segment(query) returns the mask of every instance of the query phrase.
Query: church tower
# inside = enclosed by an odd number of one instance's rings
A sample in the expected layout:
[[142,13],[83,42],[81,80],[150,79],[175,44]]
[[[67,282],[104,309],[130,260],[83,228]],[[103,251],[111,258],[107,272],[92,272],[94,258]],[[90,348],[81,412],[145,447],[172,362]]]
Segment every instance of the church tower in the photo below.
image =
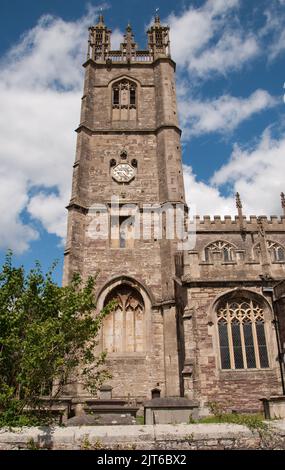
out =
[[[159,389],[162,396],[180,396],[180,367],[174,285],[177,238],[166,236],[166,214],[162,211],[161,237],[154,228],[153,206],[163,209],[166,204],[181,207],[186,211],[182,170],[180,134],[177,112],[175,84],[175,65],[170,54],[169,28],[161,24],[158,15],[148,31],[148,50],[139,50],[129,24],[119,51],[111,49],[111,32],[104,23],[104,19],[101,14],[97,25],[90,28],[81,113],[73,175],[72,194],[68,209],[68,233],[65,253],[64,284],[68,283],[74,273],[79,272],[85,280],[90,275],[97,276],[96,291],[98,310],[112,299],[117,299],[117,308],[105,319],[100,340],[100,348],[107,351],[107,363],[112,376],[109,383],[113,388],[113,398],[132,397],[142,401],[151,397],[153,390]],[[79,396],[87,393],[78,386],[75,392]]]

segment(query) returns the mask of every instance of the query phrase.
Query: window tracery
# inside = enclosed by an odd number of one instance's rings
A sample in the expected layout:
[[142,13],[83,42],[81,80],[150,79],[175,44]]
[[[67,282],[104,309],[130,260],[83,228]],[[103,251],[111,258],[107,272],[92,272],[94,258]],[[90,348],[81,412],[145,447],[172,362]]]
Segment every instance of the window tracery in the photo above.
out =
[[123,79],[112,86],[112,102],[113,116],[113,120],[132,120],[136,118],[137,98],[137,84],[127,79]]
[[222,255],[222,260],[225,262],[231,262],[235,260],[235,247],[226,241],[218,240],[208,245],[205,249],[205,261],[209,261],[208,262],[212,261],[212,253],[216,251],[221,253]]
[[127,285],[121,285],[110,292],[105,301],[105,306],[111,301],[116,301],[116,308],[105,318],[103,326],[103,348],[109,352],[114,353],[137,352],[143,352],[145,348],[144,345],[145,328],[144,313],[144,302],[140,293],[135,289]]
[[278,262],[285,261],[285,251],[283,247],[279,244],[275,242],[271,241],[267,241],[267,247],[271,257],[271,261],[272,261]]
[[[272,241],[267,239],[266,243],[267,249],[270,256],[271,263],[272,262],[285,262],[285,251],[284,247],[279,244],[280,243]],[[260,243],[258,243],[254,248],[254,257],[255,259],[259,259],[261,254],[261,250]]]
[[264,312],[261,306],[256,301],[239,298],[233,301],[227,301],[218,308],[217,313],[221,365],[222,369],[236,369],[269,368],[269,363],[264,323],[265,323]]

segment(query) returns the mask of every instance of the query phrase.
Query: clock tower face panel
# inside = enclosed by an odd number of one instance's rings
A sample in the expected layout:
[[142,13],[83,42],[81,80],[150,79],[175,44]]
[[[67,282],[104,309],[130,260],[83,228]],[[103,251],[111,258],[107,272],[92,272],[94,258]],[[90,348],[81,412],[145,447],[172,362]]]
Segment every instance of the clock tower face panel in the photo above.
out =
[[135,176],[135,169],[128,163],[120,163],[114,167],[111,172],[113,179],[119,183],[127,183],[131,181]]

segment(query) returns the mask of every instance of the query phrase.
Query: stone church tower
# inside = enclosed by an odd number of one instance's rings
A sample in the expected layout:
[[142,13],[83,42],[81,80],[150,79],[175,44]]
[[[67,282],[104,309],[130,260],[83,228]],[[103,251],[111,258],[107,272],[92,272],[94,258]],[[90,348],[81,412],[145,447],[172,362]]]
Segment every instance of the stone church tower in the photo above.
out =
[[[96,293],[98,310],[115,298],[118,306],[105,320],[102,328],[99,347],[107,352],[107,362],[112,375],[113,398],[134,398],[140,403],[158,393],[163,397],[185,397],[199,403],[201,411],[214,401],[229,410],[253,411],[260,410],[262,397],[285,393],[283,356],[285,347],[284,294],[285,270],[285,195],[281,195],[282,217],[244,216],[241,198],[236,197],[237,217],[196,217],[196,242],[194,247],[181,248],[177,234],[170,236],[167,232],[169,222],[166,207],[171,208],[176,222],[180,213],[184,227],[189,220],[184,194],[181,155],[180,131],[178,123],[175,86],[175,65],[170,54],[169,28],[161,25],[158,15],[148,32],[148,49],[139,51],[129,24],[119,51],[111,50],[111,32],[100,15],[98,24],[90,29],[80,124],[77,130],[78,135],[71,199],[68,208],[68,229],[63,282],[68,283],[74,273],[79,272],[85,280],[90,275],[97,276]],[[83,398],[86,393],[79,384],[69,393]],[[154,206],[159,213],[159,231],[156,224]]]
[[[135,237],[132,219],[126,208],[126,204],[134,204],[140,213],[144,204],[161,206],[167,203],[185,205],[181,155],[180,130],[178,124],[175,83],[175,65],[170,54],[169,28],[161,25],[158,15],[148,32],[148,49],[139,51],[129,24],[119,51],[111,51],[111,32],[100,15],[98,24],[90,29],[88,56],[85,65],[85,79],[73,177],[72,195],[68,208],[68,232],[65,260],[64,282],[67,283],[74,272],[80,272],[84,279],[91,275],[97,275],[97,305],[99,309],[112,299],[118,300],[118,307],[104,322],[100,347],[108,352],[108,362],[112,375],[113,397],[134,397],[142,400],[151,396],[151,390],[158,388],[163,396],[180,396],[179,364],[173,276],[175,267],[174,258],[177,243],[164,237],[158,237],[153,233],[148,237]],[[92,235],[92,215],[96,212],[95,205],[104,207],[107,220],[106,236],[99,239]],[[110,213],[113,196],[120,198],[116,216]],[[153,228],[150,215],[148,228]],[[77,394],[85,393],[78,387]]]

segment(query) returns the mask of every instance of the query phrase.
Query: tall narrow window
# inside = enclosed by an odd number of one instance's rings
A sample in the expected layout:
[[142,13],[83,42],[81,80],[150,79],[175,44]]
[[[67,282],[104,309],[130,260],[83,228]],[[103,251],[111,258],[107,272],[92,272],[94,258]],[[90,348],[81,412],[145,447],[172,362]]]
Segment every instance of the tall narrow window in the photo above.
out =
[[221,365],[222,369],[243,369],[268,368],[269,364],[266,340],[264,324],[264,314],[263,310],[259,304],[251,300],[238,299],[231,302],[226,302],[219,307],[217,312]]
[[231,367],[230,358],[229,345],[228,330],[228,326],[226,320],[220,320],[218,324],[219,333],[220,351],[221,359],[221,363],[222,369],[230,369]]
[[136,106],[136,88],[133,86],[131,86],[130,91],[130,105],[132,106]]
[[245,346],[246,359],[248,368],[256,368],[256,363],[254,346],[253,331],[253,327],[252,323],[249,319],[245,319],[243,325],[243,330]]
[[114,106],[118,106],[120,101],[119,100],[119,89],[118,87],[114,87],[113,90],[113,104]]
[[243,369],[244,367],[243,355],[242,350],[242,343],[241,339],[240,322],[236,319],[235,318],[232,322],[231,326],[232,338],[233,349],[234,359],[235,368],[238,369]]
[[260,361],[260,365],[265,368],[269,366],[267,349],[266,342],[264,327],[264,324],[260,319],[256,324],[257,339],[258,343]]
[[275,255],[276,261],[285,261],[285,251],[283,247],[279,246],[275,248],[277,249],[276,250]]
[[115,83],[112,88],[112,109],[113,107],[112,116],[112,120],[132,120],[136,119],[137,97],[137,86],[134,82],[124,79],[119,82]]

